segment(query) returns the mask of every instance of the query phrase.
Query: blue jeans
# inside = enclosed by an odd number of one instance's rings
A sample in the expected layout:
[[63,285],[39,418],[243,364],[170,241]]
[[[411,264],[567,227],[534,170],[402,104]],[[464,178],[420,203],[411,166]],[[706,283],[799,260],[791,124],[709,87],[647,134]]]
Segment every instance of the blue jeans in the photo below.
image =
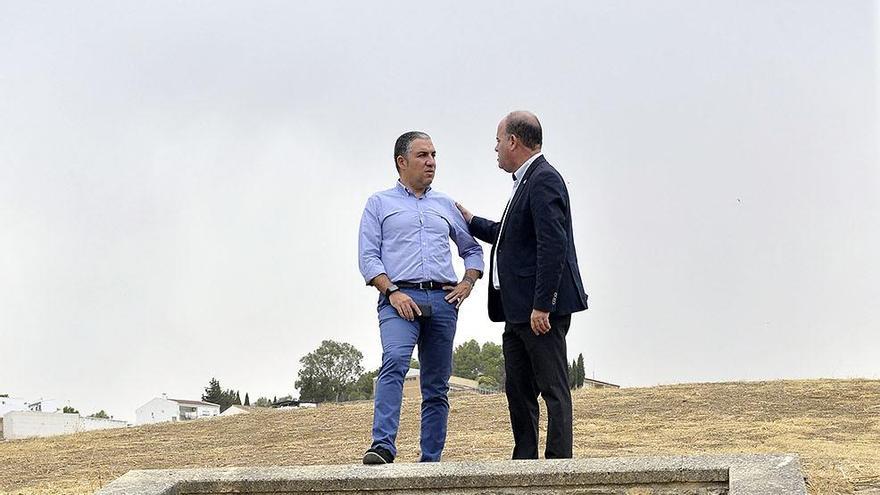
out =
[[432,317],[410,321],[401,318],[385,296],[380,296],[378,311],[381,339],[383,350],[382,363],[377,379],[374,403],[373,440],[372,447],[382,447],[397,455],[395,444],[399,424],[404,378],[408,370],[414,347],[418,344],[418,357],[420,364],[420,382],[422,399],[420,444],[421,450],[421,462],[439,462],[446,438],[448,411],[448,381],[451,374],[453,342],[456,329],[458,310],[444,299],[447,292],[438,290],[400,289],[417,303],[432,306]]

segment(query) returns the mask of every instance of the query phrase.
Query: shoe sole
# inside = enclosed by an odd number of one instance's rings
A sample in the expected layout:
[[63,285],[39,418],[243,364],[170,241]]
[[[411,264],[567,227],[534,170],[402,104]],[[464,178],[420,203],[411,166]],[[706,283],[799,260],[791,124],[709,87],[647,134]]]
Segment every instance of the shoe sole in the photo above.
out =
[[367,452],[364,456],[363,460],[363,464],[368,465],[387,464],[387,461],[381,456],[377,453],[373,452]]

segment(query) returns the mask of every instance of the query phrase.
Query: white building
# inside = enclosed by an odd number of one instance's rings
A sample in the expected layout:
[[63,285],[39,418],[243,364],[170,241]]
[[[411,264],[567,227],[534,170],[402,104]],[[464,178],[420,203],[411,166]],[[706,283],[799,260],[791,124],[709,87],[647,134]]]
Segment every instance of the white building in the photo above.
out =
[[7,413],[13,411],[28,411],[28,403],[25,399],[8,397],[0,397],[0,419]]
[[254,406],[232,405],[224,411],[219,415],[224,416],[228,416],[240,414],[248,414],[252,412],[257,409],[266,409],[264,408],[258,408]]
[[218,416],[220,412],[220,405],[201,401],[174,399],[169,399],[164,396],[153,399],[136,409],[136,425],[166,422],[183,421]]
[[61,409],[59,401],[52,399],[42,399],[32,402],[22,398],[0,397],[0,419],[7,413],[14,411],[58,412]]
[[28,405],[28,410],[38,412],[45,412],[52,413],[57,412],[63,409],[60,405],[59,401],[52,399],[41,399]]
[[82,417],[77,414],[71,414],[55,412],[23,411],[9,411],[2,419],[2,438],[9,440],[36,437],[43,437],[104,429],[119,428],[127,426],[126,422],[117,420]]

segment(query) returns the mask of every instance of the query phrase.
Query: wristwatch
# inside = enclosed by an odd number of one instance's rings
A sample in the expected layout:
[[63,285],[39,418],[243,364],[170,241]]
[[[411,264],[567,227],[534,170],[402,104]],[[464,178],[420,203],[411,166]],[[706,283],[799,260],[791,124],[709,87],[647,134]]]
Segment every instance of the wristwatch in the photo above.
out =
[[400,290],[400,288],[394,284],[392,284],[386,289],[385,294],[386,297],[390,297],[392,293]]

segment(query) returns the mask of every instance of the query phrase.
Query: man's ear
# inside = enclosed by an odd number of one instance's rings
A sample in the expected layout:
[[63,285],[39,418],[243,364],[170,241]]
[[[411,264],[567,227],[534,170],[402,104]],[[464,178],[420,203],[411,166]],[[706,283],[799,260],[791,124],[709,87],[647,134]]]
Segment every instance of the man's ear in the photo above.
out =
[[396,159],[396,160],[398,171],[400,171],[405,168],[406,163],[407,163],[405,158],[401,155],[398,155]]

